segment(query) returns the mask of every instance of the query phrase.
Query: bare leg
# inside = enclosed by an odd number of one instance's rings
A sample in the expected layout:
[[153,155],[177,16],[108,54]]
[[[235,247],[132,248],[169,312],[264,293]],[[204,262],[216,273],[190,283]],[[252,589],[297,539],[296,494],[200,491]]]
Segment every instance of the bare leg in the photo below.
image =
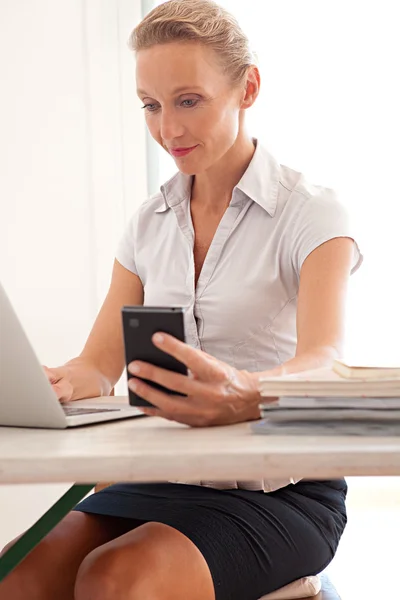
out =
[[24,599],[37,600],[73,600],[76,575],[83,560],[94,549],[125,533],[141,523],[126,519],[93,515],[76,511],[69,514],[63,519],[0,585],[0,600],[20,600]]
[[215,600],[214,586],[208,566],[201,552],[187,537],[177,530],[165,524],[149,522],[95,549],[84,559],[78,572],[75,591],[75,600],[114,600],[119,599],[132,600]]

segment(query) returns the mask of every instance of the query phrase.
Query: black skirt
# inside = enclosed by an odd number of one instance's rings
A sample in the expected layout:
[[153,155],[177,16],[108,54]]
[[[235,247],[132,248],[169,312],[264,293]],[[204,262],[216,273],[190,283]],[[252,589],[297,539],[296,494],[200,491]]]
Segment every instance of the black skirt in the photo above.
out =
[[242,490],[221,490],[193,485],[169,483],[116,484],[88,497],[75,507],[76,511],[132,519],[132,528],[136,527],[137,521],[164,523],[180,531],[196,545],[207,561],[214,583],[216,600],[257,600],[262,596],[304,576],[319,574],[333,558],[346,523],[345,501],[347,486],[344,479],[318,481],[304,480],[271,493]]

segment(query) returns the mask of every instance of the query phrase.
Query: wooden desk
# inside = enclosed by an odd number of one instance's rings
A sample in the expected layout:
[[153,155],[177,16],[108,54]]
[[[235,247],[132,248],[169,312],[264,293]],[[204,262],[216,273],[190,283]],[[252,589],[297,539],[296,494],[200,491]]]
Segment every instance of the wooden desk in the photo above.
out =
[[36,524],[32,526],[0,560],[0,582],[32,549],[99,481],[119,481],[212,480],[304,477],[309,478],[330,478],[355,475],[400,475],[400,438],[314,437],[290,437],[255,435],[251,431],[249,423],[223,427],[195,429],[156,418],[140,418],[59,431],[0,427],[0,484],[24,483],[77,482]]
[[400,438],[385,438],[272,436],[256,435],[251,432],[249,423],[223,427],[193,429],[179,424],[152,417],[132,419],[111,423],[60,430],[31,429],[0,427],[0,483],[41,483],[75,481],[81,483],[109,481],[144,481],[218,479],[242,479],[302,477],[313,478],[330,478],[355,475],[400,475]]

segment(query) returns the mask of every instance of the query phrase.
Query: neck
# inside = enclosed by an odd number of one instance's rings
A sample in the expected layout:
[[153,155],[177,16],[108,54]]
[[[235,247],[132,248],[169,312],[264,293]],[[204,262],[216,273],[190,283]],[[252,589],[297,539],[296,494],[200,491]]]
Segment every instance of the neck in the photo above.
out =
[[234,144],[222,158],[208,170],[202,173],[195,175],[192,187],[192,204],[196,204],[206,211],[213,212],[219,212],[227,208],[231,200],[234,188],[240,180],[245,172],[253,156],[255,149],[252,139],[246,135],[237,138]]

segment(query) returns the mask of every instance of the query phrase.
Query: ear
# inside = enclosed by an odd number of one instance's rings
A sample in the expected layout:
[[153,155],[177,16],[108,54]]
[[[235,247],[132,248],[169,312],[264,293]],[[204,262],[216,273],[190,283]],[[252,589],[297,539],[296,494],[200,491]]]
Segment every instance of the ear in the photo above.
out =
[[247,109],[251,107],[254,103],[259,93],[260,87],[260,75],[258,67],[255,65],[251,65],[248,69],[245,82],[245,86],[244,90],[241,104],[240,109]]

